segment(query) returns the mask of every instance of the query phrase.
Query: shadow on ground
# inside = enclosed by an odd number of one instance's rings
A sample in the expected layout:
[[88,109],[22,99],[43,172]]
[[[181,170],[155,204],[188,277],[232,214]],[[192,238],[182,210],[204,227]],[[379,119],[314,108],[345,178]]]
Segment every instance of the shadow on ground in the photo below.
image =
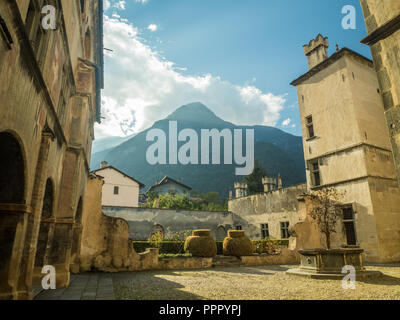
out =
[[[199,300],[204,299],[203,297],[187,292],[180,290],[184,288],[184,286],[172,281],[157,277],[157,272],[146,272],[146,278],[140,277],[139,278],[138,273],[119,273],[113,275],[114,288],[115,298],[118,300]],[[170,271],[161,273],[164,275],[175,275],[175,272],[168,272]]]

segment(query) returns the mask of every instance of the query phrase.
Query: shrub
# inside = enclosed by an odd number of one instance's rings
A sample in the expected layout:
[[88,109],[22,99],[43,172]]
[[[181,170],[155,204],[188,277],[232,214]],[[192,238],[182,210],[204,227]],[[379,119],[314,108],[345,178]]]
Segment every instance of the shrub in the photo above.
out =
[[[183,254],[184,252],[183,248],[184,242],[182,241],[162,241],[160,244],[159,249],[159,253],[162,254]],[[133,241],[133,245],[136,252],[140,253],[144,252],[147,248],[153,248],[156,246],[148,241]]]
[[217,252],[217,246],[215,240],[211,235],[210,230],[194,230],[193,235],[187,238],[185,242],[184,248],[185,252],[188,251],[195,257],[212,257],[216,256]]
[[223,254],[233,256],[248,256],[252,255],[254,251],[253,244],[249,238],[245,234],[243,230],[229,230],[228,233],[228,237],[225,238],[223,244]]
[[270,240],[272,239],[267,239],[265,240],[252,240],[252,241],[254,248],[254,252],[260,254],[264,253],[268,253],[269,254],[278,252],[282,247],[288,247],[289,241],[288,239],[278,239]]

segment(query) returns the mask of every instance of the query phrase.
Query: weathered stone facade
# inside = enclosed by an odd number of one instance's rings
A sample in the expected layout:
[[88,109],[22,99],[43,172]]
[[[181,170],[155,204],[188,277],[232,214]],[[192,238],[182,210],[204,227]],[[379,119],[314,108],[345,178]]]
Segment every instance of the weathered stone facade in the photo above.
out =
[[[95,121],[100,121],[100,90],[103,86],[102,1],[56,0],[52,1],[34,0],[2,0],[0,4],[0,154],[0,299],[32,299],[32,284],[40,284],[42,265],[53,265],[56,269],[56,284],[58,288],[68,286],[71,266],[79,259],[79,249],[83,200],[88,173],[92,142],[94,138],[93,127]],[[54,5],[56,15],[56,30],[42,28],[42,7],[46,4]]]
[[265,238],[262,234],[263,225],[267,225],[269,237],[277,239],[282,238],[281,223],[289,223],[289,227],[299,222],[299,205],[297,200],[298,196],[307,191],[306,184],[302,184],[282,189],[267,192],[260,194],[233,199],[228,202],[228,210],[240,218],[244,222],[242,226],[248,236],[253,239],[260,239]]
[[303,145],[307,171],[307,189],[312,190],[328,187],[334,187],[343,194],[342,201],[343,220],[339,225],[332,246],[337,247],[345,245],[360,245],[364,250],[368,261],[390,262],[400,260],[400,195],[389,137],[383,113],[382,99],[379,93],[379,84],[374,71],[372,61],[344,47],[326,58],[292,83],[297,89],[303,136]]
[[103,181],[102,177],[92,175],[87,183],[83,211],[83,223],[82,238],[80,252],[79,271],[89,271],[93,269],[104,271],[119,271],[156,269],[158,262],[158,249],[152,249],[144,253],[138,254],[134,250],[132,241],[130,235],[129,225],[124,219],[108,217],[103,214],[101,205]]
[[361,41],[370,46],[383,100],[384,110],[392,146],[399,183],[400,183],[400,2],[397,0],[387,0],[383,1],[373,0],[361,0],[368,36]]

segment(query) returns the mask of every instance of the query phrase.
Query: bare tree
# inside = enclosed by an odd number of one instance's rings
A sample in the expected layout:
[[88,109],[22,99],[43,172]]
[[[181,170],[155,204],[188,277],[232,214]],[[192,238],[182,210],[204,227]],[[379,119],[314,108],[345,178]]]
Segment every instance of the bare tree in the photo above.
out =
[[326,188],[308,193],[308,197],[312,200],[312,209],[310,213],[311,218],[317,222],[320,232],[325,235],[326,245],[327,249],[330,249],[331,245],[331,235],[336,232],[336,225],[338,221],[341,217],[341,211],[338,207],[339,201],[343,197],[344,193],[339,192],[334,188]]

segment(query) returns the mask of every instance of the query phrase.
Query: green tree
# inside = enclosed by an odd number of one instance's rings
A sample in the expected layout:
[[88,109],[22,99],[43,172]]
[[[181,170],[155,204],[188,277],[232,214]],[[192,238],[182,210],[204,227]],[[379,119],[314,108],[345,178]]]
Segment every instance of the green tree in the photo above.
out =
[[249,195],[260,193],[264,192],[264,188],[262,182],[262,178],[266,176],[267,175],[264,169],[257,160],[255,160],[253,172],[249,175],[244,178],[244,182],[247,184],[248,192]]
[[187,195],[182,194],[176,195],[168,193],[160,195],[159,196],[159,208],[166,209],[180,209],[189,210],[193,209],[193,205],[191,201],[189,199]]

